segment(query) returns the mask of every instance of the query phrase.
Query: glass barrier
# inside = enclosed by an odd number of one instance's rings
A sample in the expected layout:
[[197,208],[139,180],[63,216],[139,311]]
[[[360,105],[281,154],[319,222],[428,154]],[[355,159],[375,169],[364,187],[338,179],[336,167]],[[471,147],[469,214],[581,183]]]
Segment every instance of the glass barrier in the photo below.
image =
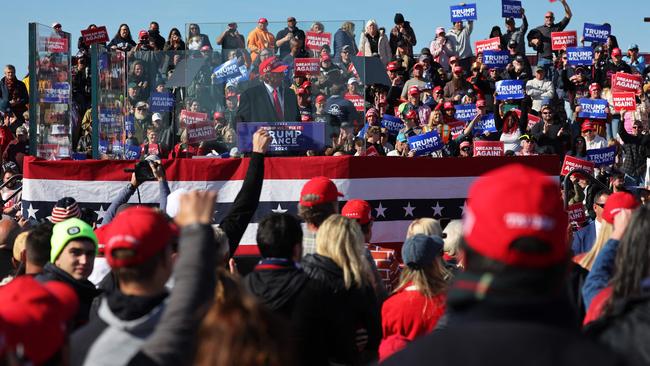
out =
[[30,142],[31,154],[42,158],[53,159],[67,158],[72,156],[72,132],[79,121],[71,110],[71,73],[70,34],[62,31],[55,31],[52,27],[30,22],[29,27],[30,46],[29,52],[30,84]]
[[126,53],[119,50],[108,51],[102,46],[95,46],[91,55],[96,58],[98,85],[97,97],[98,135],[99,141],[97,145],[99,156],[118,159],[124,159],[128,150],[126,135],[128,130],[126,121],[128,100],[126,96],[127,77],[126,66]]

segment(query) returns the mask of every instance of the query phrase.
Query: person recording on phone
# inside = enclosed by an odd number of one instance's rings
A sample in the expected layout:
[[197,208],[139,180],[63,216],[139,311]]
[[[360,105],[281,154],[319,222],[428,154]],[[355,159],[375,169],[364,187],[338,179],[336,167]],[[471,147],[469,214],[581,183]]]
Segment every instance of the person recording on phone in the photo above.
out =
[[221,46],[223,50],[230,49],[243,49],[246,47],[244,37],[238,32],[237,27],[237,23],[233,22],[228,24],[228,28],[217,38],[217,44]]

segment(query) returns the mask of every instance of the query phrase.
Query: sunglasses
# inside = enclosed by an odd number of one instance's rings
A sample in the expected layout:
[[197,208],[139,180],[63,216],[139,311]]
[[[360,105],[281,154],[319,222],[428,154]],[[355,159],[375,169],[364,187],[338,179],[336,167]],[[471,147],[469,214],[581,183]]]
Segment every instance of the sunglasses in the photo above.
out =
[[554,16],[545,16],[545,18],[550,19],[554,19]]
[[592,130],[587,130],[583,131],[583,133],[590,133],[594,131]]
[[136,109],[140,111],[146,110],[149,108],[145,107],[137,107]]
[[542,115],[549,115],[553,113],[550,112],[542,112]]
[[604,208],[605,204],[606,203],[593,203],[596,205],[602,208]]
[[470,150],[470,148],[468,147],[463,147],[461,150],[465,152],[469,152]]

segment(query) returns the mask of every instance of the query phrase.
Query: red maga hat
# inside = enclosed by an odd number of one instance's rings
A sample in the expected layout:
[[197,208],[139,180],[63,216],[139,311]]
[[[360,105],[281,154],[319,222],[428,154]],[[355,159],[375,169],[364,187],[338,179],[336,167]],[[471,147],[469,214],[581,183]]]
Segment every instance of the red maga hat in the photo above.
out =
[[368,223],[372,220],[371,211],[371,206],[367,201],[359,199],[351,199],[344,205],[341,212],[342,216],[357,220],[359,224],[364,225]]
[[311,178],[303,187],[300,196],[299,204],[306,207],[310,207],[329,202],[334,202],[338,200],[338,197],[343,196],[338,190],[336,186],[329,178],[322,176]]
[[618,192],[609,196],[606,201],[605,206],[603,210],[602,217],[607,223],[613,224],[615,216],[623,209],[633,209],[637,208],[640,204],[636,197],[630,193],[626,192]]
[[272,56],[261,63],[259,67],[260,75],[264,75],[268,73],[278,73],[283,72],[287,70],[288,66],[280,61],[276,56]]

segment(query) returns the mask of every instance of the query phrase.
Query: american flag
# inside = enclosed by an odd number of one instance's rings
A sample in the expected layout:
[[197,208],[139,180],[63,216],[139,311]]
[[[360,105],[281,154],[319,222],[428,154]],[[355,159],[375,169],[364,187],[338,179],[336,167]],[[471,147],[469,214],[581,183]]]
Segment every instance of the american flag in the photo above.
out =
[[[352,157],[329,157],[265,158],[264,182],[258,208],[241,241],[237,254],[242,255],[257,254],[255,236],[258,220],[272,212],[284,212],[297,213],[297,203],[302,186],[312,177],[322,175],[332,178],[342,194],[341,207],[347,199],[358,198],[367,200],[372,205],[374,221],[372,243],[386,247],[398,248],[405,239],[406,230],[413,218],[430,217],[438,219],[461,219],[468,187],[479,175],[505,164],[517,162],[536,167],[557,180],[561,161],[555,156],[448,158]],[[123,171],[127,168],[133,168],[134,161],[49,161],[27,157],[24,171],[23,213],[26,217],[38,219],[49,216],[56,201],[65,196],[74,197],[82,207],[90,208],[102,216],[112,200],[130,179],[130,174]],[[215,218],[218,223],[228,211],[240,189],[248,167],[248,159],[180,159],[163,161],[170,189],[210,189],[219,191],[217,208]],[[146,182],[140,186],[141,203],[154,205],[159,202],[159,187],[157,182]],[[129,202],[138,203],[137,192]]]

